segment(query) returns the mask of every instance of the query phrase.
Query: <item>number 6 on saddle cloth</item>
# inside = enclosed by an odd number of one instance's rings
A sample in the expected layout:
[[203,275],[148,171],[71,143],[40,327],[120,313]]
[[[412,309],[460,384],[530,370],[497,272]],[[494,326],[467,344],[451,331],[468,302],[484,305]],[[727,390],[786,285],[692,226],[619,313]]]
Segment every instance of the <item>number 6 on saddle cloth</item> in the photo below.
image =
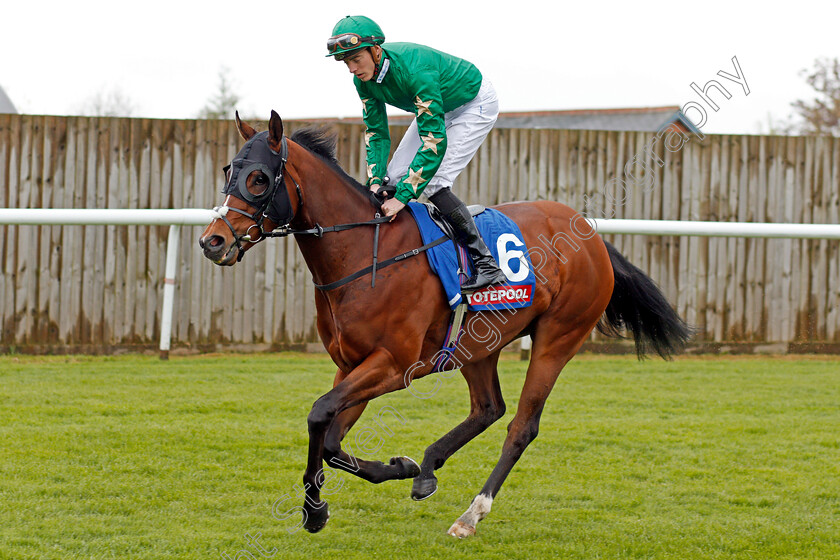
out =
[[[482,209],[473,215],[479,231],[508,281],[500,285],[493,285],[468,295],[469,309],[474,311],[491,310],[501,311],[531,306],[536,281],[533,267],[520,230],[516,223],[496,209]],[[460,273],[469,277],[471,271],[464,269],[472,264],[468,257],[459,260],[456,250],[456,245],[452,240],[427,250],[429,263],[442,282],[451,309],[455,309],[462,300]],[[432,218],[439,212],[433,205],[410,202],[408,206],[419,228],[423,242],[428,243],[440,237],[443,231],[439,223],[446,223],[440,218]]]

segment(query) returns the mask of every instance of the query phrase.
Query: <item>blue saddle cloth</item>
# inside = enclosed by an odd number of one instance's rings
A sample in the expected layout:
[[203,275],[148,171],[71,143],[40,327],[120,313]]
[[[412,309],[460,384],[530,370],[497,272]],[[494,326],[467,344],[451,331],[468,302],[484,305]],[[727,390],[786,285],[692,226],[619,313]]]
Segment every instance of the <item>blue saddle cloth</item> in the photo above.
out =
[[[515,222],[497,210],[487,209],[474,218],[478,229],[496,261],[507,277],[508,283],[489,287],[471,294],[468,309],[476,311],[523,308],[531,305],[535,286],[535,274],[520,230]],[[458,276],[458,261],[455,244],[450,240],[427,251],[428,259],[433,270],[441,279],[451,310],[463,301],[460,289],[461,282]],[[446,235],[429,216],[429,209],[425,204],[410,202],[408,206],[418,226],[424,245]],[[468,256],[465,261],[471,266]]]

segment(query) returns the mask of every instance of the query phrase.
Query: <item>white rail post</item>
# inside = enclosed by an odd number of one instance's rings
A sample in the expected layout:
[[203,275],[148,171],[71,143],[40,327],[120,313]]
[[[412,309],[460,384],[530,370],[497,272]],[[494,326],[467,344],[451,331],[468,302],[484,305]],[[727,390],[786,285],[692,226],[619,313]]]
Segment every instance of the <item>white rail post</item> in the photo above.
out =
[[520,339],[520,360],[525,361],[530,359],[530,357],[532,342],[530,335],[526,335]]
[[171,332],[175,287],[175,277],[177,269],[177,264],[180,229],[180,225],[174,224],[169,227],[167,242],[166,263],[165,269],[164,288],[161,322],[160,360],[168,360],[171,340]]

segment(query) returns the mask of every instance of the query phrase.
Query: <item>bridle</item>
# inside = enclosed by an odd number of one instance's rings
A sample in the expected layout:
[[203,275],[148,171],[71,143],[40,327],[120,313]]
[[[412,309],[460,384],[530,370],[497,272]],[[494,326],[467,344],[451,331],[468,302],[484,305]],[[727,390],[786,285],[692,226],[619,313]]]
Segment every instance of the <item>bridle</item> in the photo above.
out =
[[[290,176],[295,185],[298,201],[297,208],[293,210],[285,181],[285,169],[288,158],[288,144],[284,134],[281,139],[280,151],[276,152],[268,147],[266,131],[250,139],[232,162],[223,169],[226,174],[233,169],[222,193],[238,198],[256,209],[253,213],[224,204],[213,209],[219,218],[228,226],[238,250],[237,263],[244,257],[242,242],[256,243],[271,235],[263,227],[266,217],[285,229],[302,207],[303,200],[300,186],[296,180]],[[252,194],[247,187],[248,176],[254,171],[261,171],[267,178],[274,178],[269,187],[261,194]],[[254,222],[243,234],[239,235],[227,217],[227,213],[232,211],[244,216]],[[272,170],[266,162],[246,159],[255,148],[269,158],[276,168]],[[257,236],[250,234],[253,228],[257,228]]]
[[[376,213],[373,220],[323,227],[316,223],[309,229],[293,229],[289,226],[295,215],[299,213],[304,204],[300,184],[289,174],[295,186],[298,200],[296,207],[293,211],[286,184],[284,172],[288,157],[288,146],[285,134],[281,138],[280,152],[276,152],[269,147],[267,142],[268,132],[264,131],[252,137],[243,147],[231,163],[224,168],[225,173],[232,169],[222,194],[239,198],[257,210],[252,213],[225,204],[213,209],[219,219],[223,220],[231,232],[238,251],[237,262],[241,261],[244,255],[242,243],[257,243],[268,237],[285,237],[291,235],[313,235],[319,238],[326,233],[343,231],[365,226],[374,226],[373,264],[337,281],[324,285],[315,284],[316,288],[323,291],[333,290],[367,274],[372,274],[371,287],[375,286],[376,271],[417,255],[448,240],[445,235],[435,241],[382,262],[378,262],[378,245],[380,225],[392,221],[391,217]],[[248,176],[254,171],[261,171],[266,177],[275,178],[266,190],[258,194],[251,193],[247,186]],[[238,234],[226,215],[231,210],[255,222],[242,235]],[[263,225],[266,217],[279,226],[271,231],[265,231]],[[372,204],[381,210],[381,201],[374,193],[369,193]],[[269,160],[271,166],[264,161],[247,159],[254,150],[259,157]],[[258,233],[256,238],[249,233],[255,227]]]
[[[252,213],[224,204],[213,209],[218,219],[222,220],[230,230],[238,250],[237,263],[244,257],[243,243],[256,243],[268,237],[284,237],[290,235],[314,235],[320,238],[324,233],[342,231],[366,225],[377,225],[390,221],[389,217],[382,217],[377,213],[372,221],[323,227],[316,223],[313,228],[299,230],[290,228],[289,224],[300,211],[303,205],[303,198],[300,185],[295,178],[289,175],[295,185],[297,197],[297,207],[293,210],[285,180],[285,170],[288,159],[288,143],[285,135],[281,136],[279,152],[272,150],[268,143],[268,132],[264,131],[250,138],[237,155],[225,169],[226,183],[222,193],[239,199],[257,209]],[[267,189],[257,194],[251,192],[248,188],[248,176],[255,171],[259,171],[273,180]],[[227,213],[232,211],[246,217],[254,223],[242,235],[237,232],[227,217]],[[266,218],[279,225],[267,232],[263,226]],[[381,210],[381,201],[373,193],[369,193],[372,204]],[[256,236],[249,233],[256,227]]]

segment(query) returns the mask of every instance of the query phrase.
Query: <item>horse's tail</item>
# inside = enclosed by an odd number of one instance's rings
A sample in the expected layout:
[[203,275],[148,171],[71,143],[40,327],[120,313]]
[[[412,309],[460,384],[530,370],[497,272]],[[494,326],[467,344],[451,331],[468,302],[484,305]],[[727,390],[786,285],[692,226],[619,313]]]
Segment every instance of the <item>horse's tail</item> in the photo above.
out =
[[635,340],[637,354],[640,359],[651,350],[655,351],[663,358],[668,359],[674,354],[682,351],[693,333],[693,329],[675,312],[655,282],[627,260],[615,247],[605,242],[614,272],[614,289],[608,305],[597,327],[600,332],[609,336],[621,336],[622,328],[631,331]]

